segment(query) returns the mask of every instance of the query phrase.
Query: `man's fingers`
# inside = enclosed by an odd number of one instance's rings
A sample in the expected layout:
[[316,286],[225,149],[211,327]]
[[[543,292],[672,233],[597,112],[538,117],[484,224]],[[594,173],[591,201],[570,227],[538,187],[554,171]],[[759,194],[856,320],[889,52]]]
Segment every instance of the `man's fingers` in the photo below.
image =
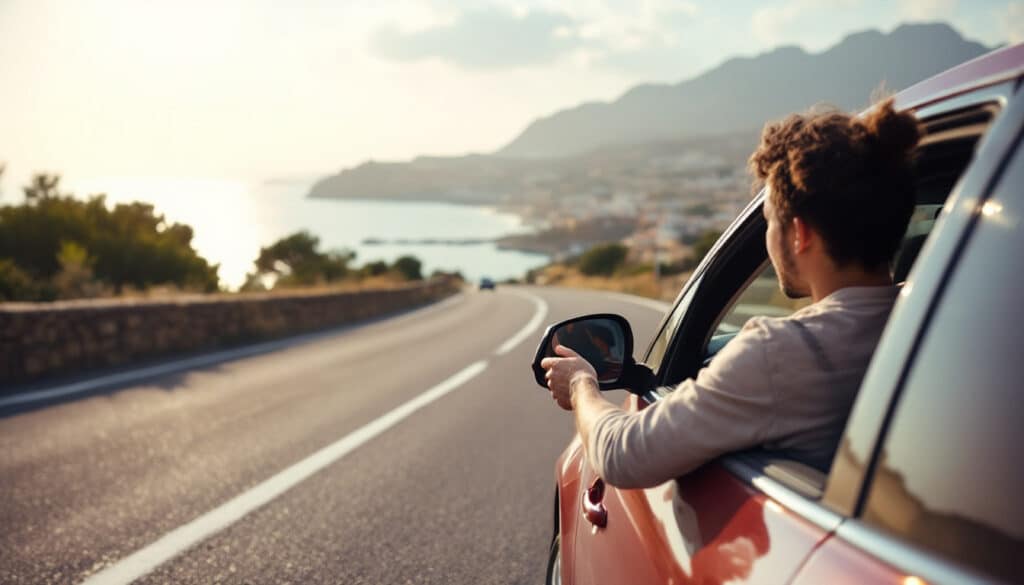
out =
[[542,359],[540,363],[541,367],[545,369],[549,369],[553,367],[557,364],[560,358],[550,357]]
[[580,357],[579,354],[570,348],[560,344],[555,347],[555,353],[561,356],[566,357]]

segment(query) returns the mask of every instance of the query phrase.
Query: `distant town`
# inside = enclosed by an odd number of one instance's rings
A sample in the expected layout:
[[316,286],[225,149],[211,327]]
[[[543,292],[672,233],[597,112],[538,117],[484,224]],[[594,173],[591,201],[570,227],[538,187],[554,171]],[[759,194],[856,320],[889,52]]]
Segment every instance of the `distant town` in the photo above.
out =
[[[420,159],[404,165],[369,163],[349,172],[345,191],[358,190],[358,183],[374,181],[375,193],[381,189],[378,172],[388,174],[390,184],[419,185],[415,191],[379,193],[382,198],[421,199],[491,206],[521,216],[531,233],[508,235],[495,240],[500,248],[545,254],[557,261],[577,256],[593,246],[604,242],[620,242],[629,247],[631,263],[675,263],[691,254],[688,246],[709,232],[721,232],[751,198],[750,182],[745,159],[756,143],[756,133],[752,132],[696,140],[610,147],[576,157],[532,160],[472,157],[457,159]],[[364,244],[479,244],[480,240],[389,241],[369,238]],[[314,188],[313,196],[329,197],[322,188]]]

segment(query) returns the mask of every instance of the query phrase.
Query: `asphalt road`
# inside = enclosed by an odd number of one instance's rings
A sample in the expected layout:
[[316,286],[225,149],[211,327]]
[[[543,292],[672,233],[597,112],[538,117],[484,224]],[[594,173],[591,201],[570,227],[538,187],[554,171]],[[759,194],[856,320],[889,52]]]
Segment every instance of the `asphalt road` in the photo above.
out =
[[439,305],[290,344],[274,351],[154,377],[0,418],[0,583],[115,583],[120,575],[141,575],[141,583],[541,583],[551,534],[554,461],[573,434],[571,421],[532,380],[528,365],[544,325],[567,317],[590,312],[619,312],[631,320],[640,358],[663,315],[651,305],[597,292],[543,288],[499,287],[497,293],[469,291]]

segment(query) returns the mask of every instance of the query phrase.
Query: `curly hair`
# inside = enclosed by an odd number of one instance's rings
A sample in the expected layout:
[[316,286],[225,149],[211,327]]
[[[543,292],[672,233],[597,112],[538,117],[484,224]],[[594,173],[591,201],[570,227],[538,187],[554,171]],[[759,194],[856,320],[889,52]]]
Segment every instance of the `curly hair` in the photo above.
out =
[[793,115],[765,126],[759,146],[749,159],[749,165],[756,178],[755,188],[767,184],[772,202],[784,226],[788,226],[792,218],[799,217],[817,230],[824,240],[826,251],[838,266],[856,263],[867,269],[876,269],[889,262],[899,246],[915,206],[915,186],[913,152],[921,135],[913,114],[896,112],[890,97],[861,118],[833,110]]

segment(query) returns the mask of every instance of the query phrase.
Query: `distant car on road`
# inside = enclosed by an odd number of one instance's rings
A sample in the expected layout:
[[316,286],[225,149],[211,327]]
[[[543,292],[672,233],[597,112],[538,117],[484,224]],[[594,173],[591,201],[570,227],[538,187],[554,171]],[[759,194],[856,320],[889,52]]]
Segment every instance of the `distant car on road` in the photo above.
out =
[[479,283],[479,290],[492,290],[492,291],[496,289],[496,284],[491,278],[487,277],[482,277]]
[[[1024,443],[1022,396],[1024,325],[1019,307],[1024,271],[1024,43],[991,53],[934,77],[898,94],[896,106],[917,115],[923,134],[916,158],[918,203],[891,270],[902,291],[861,386],[831,468],[816,469],[763,449],[730,454],[652,489],[619,489],[604,483],[588,464],[578,435],[555,463],[554,533],[546,582],[582,585],[637,583],[891,584],[1024,582],[1024,474],[1019,447]],[[696,375],[753,315],[784,315],[798,308],[778,293],[766,251],[762,191],[725,232],[687,282],[643,357],[651,377],[649,388],[634,388],[624,408],[634,412],[667,396],[675,384]],[[601,385],[633,384],[616,373],[637,368],[629,354]],[[617,315],[589,316],[604,328],[619,327]],[[631,351],[632,337],[624,321],[615,333]]]

